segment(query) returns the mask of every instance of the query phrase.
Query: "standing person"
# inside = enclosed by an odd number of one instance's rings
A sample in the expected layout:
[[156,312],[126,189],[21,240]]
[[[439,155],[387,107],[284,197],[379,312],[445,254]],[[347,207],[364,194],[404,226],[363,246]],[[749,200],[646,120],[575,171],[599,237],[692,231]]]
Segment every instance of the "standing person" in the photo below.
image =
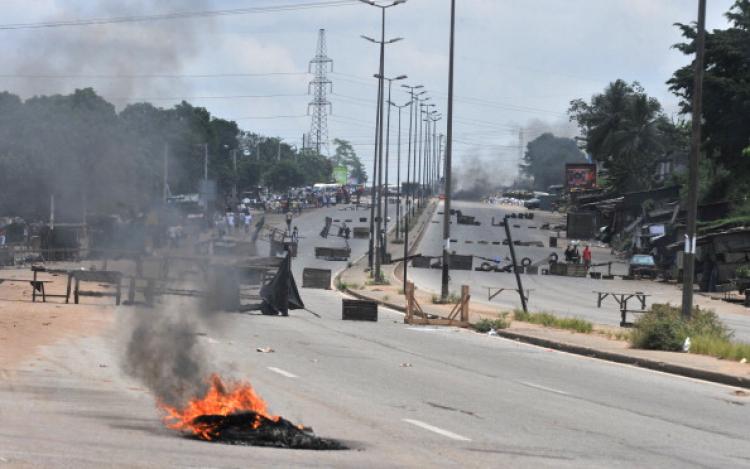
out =
[[294,242],[298,242],[299,236],[298,231],[298,227],[296,226],[294,226],[292,233],[292,241]]
[[290,209],[290,211],[287,212],[286,216],[287,232],[290,233],[291,233],[291,225],[293,218],[293,214]]
[[583,260],[584,266],[587,272],[590,268],[592,259],[592,254],[588,244],[586,244],[584,249],[583,252]]
[[235,218],[234,213],[230,211],[231,212],[227,212],[226,216],[227,230],[230,235],[234,232],[235,224]]
[[243,220],[244,228],[245,233],[247,234],[251,231],[250,230],[252,219],[252,215],[248,212],[250,211],[246,211],[243,216]]

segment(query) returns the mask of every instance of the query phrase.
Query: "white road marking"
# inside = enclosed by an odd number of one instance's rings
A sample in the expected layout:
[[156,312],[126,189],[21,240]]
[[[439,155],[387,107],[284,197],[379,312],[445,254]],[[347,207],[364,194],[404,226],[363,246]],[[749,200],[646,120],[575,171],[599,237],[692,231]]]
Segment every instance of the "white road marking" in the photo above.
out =
[[520,384],[533,388],[562,395],[567,395],[565,396],[571,395],[568,393],[563,391],[532,383],[523,381],[516,381]]
[[454,440],[461,441],[471,441],[471,439],[443,429],[431,425],[418,420],[408,419],[401,419],[405,422],[433,432]]
[[271,371],[286,377],[289,378],[297,378],[297,376],[291,373],[276,367],[267,367],[267,369]]

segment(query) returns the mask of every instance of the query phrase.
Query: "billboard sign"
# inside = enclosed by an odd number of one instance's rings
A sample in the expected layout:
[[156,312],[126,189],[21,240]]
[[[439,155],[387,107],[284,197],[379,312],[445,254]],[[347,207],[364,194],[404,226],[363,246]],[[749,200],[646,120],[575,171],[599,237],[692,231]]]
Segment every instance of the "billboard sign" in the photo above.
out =
[[576,164],[566,164],[565,171],[566,188],[569,190],[582,189],[592,189],[596,187],[596,165],[594,164],[574,163]]
[[338,166],[333,169],[333,173],[334,179],[337,184],[346,185],[348,182],[349,176],[349,172],[347,166]]

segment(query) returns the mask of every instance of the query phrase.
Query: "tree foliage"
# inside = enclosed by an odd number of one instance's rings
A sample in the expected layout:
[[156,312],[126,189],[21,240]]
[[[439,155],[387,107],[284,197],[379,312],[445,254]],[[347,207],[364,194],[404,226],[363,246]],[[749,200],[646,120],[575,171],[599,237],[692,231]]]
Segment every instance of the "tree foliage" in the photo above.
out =
[[524,158],[523,172],[534,179],[533,186],[535,190],[545,191],[550,185],[563,184],[565,165],[569,163],[583,163],[587,161],[585,156],[577,146],[573,139],[557,137],[550,133],[545,133],[528,143]]
[[618,79],[607,86],[603,93],[594,95],[589,103],[581,99],[572,101],[569,111],[572,120],[577,122],[586,141],[586,150],[597,161],[602,163],[606,172],[606,182],[615,192],[626,192],[651,188],[656,182],[653,177],[659,159],[666,156],[671,151],[676,151],[679,133],[675,131],[675,125],[669,121],[663,113],[660,103],[655,98],[649,97],[637,82],[630,84]]
[[361,161],[349,141],[341,139],[334,139],[333,142],[336,147],[335,153],[331,158],[332,166],[346,166],[349,170],[350,176],[356,179],[360,183],[365,183],[367,180],[367,173]]
[[[703,122],[702,131],[703,147],[706,156],[724,177],[715,178],[705,196],[710,201],[729,199],[734,200],[743,198],[750,190],[750,153],[747,149],[750,144],[750,60],[750,0],[737,0],[726,15],[731,26],[723,30],[715,30],[706,33],[705,68],[703,91]],[[678,69],[668,82],[671,90],[681,98],[682,113],[690,113],[692,108],[694,69],[692,64]],[[673,46],[688,56],[695,56],[696,25],[677,24],[687,41]]]
[[[204,164],[208,153],[208,177],[217,181],[220,197],[229,195],[236,181],[240,190],[253,185],[264,184],[280,189],[328,181],[331,177],[331,164],[326,157],[298,152],[295,148],[277,139],[240,131],[236,123],[212,116],[206,109],[183,102],[170,109],[159,108],[147,103],[129,105],[118,113],[114,107],[89,88],[77,90],[69,95],[39,96],[24,101],[9,93],[0,93],[0,216],[22,216],[31,220],[49,217],[50,196],[54,195],[58,221],[80,221],[85,213],[118,213],[133,216],[162,201],[165,155],[168,163],[168,187],[173,194],[197,192],[204,177]],[[238,161],[235,173],[233,156]]]

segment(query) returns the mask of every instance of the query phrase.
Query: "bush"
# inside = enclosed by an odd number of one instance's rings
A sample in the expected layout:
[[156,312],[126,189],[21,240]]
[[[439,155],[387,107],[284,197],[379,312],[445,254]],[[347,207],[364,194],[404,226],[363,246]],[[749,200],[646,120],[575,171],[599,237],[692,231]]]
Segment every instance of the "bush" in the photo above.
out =
[[715,313],[709,310],[702,310],[698,307],[693,308],[691,320],[684,320],[681,315],[681,309],[667,304],[654,304],[650,310],[642,315],[635,323],[631,338],[631,343],[634,347],[653,350],[680,351],[686,338],[691,336],[691,342],[698,336],[726,341],[730,340],[731,334]]
[[501,316],[495,319],[490,319],[484,318],[479,321],[472,326],[478,332],[482,333],[486,333],[493,329],[497,330],[500,329],[505,329],[509,327],[511,322],[508,318],[508,313],[503,313]]

